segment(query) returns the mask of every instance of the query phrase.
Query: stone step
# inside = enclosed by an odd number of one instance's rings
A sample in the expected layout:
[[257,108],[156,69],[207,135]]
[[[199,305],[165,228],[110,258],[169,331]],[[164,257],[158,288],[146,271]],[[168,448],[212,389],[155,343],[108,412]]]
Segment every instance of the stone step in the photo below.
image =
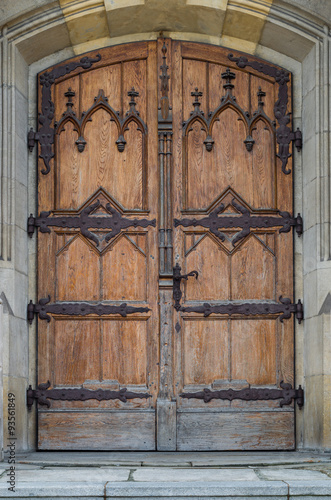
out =
[[[247,466],[222,468],[166,467],[116,467],[96,466],[92,467],[82,466],[54,466],[16,463],[14,479],[10,477],[8,467],[3,463],[0,470],[0,499],[4,498],[27,499],[36,498],[40,500],[52,499],[61,500],[78,498],[87,500],[98,499],[136,500],[151,499],[191,500],[196,499],[216,499],[243,500],[247,499],[268,500],[311,500],[316,498],[320,500],[331,499],[331,461],[318,464],[311,463],[312,469],[300,465],[255,467]],[[14,480],[13,489],[9,490],[11,486],[10,479]]]

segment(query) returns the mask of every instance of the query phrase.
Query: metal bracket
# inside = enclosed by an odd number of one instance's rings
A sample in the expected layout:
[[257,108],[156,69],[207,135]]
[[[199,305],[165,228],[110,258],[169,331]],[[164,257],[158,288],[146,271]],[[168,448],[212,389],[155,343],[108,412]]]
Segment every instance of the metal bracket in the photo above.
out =
[[181,280],[183,279],[187,280],[189,276],[195,276],[196,280],[198,277],[198,272],[194,270],[187,274],[183,275],[181,275],[181,268],[177,262],[176,265],[173,269],[173,289],[174,307],[177,311],[181,310],[181,306],[180,301],[182,296],[181,287],[180,289]]
[[39,134],[38,132],[34,132],[33,128],[31,127],[29,132],[28,133],[28,147],[30,152],[32,152],[35,145],[35,143],[39,141]]
[[304,402],[304,391],[300,384],[297,390],[293,389],[291,384],[285,383],[282,381],[280,384],[281,389],[255,388],[250,388],[250,387],[240,390],[226,389],[228,390],[211,391],[210,389],[206,388],[201,391],[194,393],[186,393],[180,394],[180,397],[188,399],[201,399],[206,403],[207,403],[214,399],[228,400],[230,401],[237,399],[249,401],[260,400],[274,400],[281,399],[280,406],[289,405],[294,399],[297,402],[299,409],[302,409]]
[[118,391],[105,390],[99,389],[95,390],[91,390],[84,388],[65,389],[67,388],[50,389],[49,391],[50,384],[49,380],[47,383],[39,384],[37,390],[33,390],[31,384],[27,391],[27,405],[29,410],[31,410],[34,400],[41,405],[52,407],[49,399],[65,401],[84,401],[94,399],[99,401],[108,400],[113,400],[118,399],[125,403],[130,399],[143,399],[153,397],[147,393],[137,393],[129,391],[125,388],[123,388]]
[[40,299],[38,304],[34,304],[31,299],[27,307],[27,319],[31,325],[35,314],[39,315],[39,319],[43,319],[50,322],[51,318],[50,314],[64,315],[83,316],[91,314],[95,314],[99,316],[106,315],[118,314],[125,318],[129,314],[150,312],[150,309],[146,307],[137,307],[131,306],[126,303],[123,303],[119,305],[112,305],[97,303],[92,304],[85,302],[74,302],[66,303],[64,302],[49,304],[50,300],[50,295],[47,296],[49,297]]

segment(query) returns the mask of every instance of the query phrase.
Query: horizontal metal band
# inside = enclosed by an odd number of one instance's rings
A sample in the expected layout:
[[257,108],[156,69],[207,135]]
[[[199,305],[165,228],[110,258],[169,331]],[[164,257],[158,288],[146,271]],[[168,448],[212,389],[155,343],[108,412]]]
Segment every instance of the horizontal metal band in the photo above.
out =
[[300,385],[298,390],[293,389],[291,384],[287,384],[282,381],[280,384],[281,389],[251,388],[250,387],[239,390],[230,389],[224,390],[212,391],[206,388],[201,391],[194,393],[184,393],[179,396],[188,399],[200,399],[207,403],[214,399],[228,400],[231,401],[235,399],[248,401],[265,400],[276,400],[280,399],[280,407],[291,404],[292,400],[296,400],[299,407],[301,409],[304,403],[304,391]]
[[44,384],[39,384],[37,390],[33,390],[30,384],[27,393],[27,405],[30,410],[35,399],[41,405],[47,406],[48,408],[52,405],[49,400],[74,401],[85,401],[94,399],[99,401],[108,400],[113,400],[117,399],[125,403],[127,400],[134,399],[143,399],[153,397],[147,393],[137,393],[127,390],[127,388],[120,389],[119,391],[105,390],[100,389],[92,390],[84,388],[65,389],[49,389],[50,385],[49,381]]
[[249,302],[237,304],[232,303],[213,305],[209,303],[205,303],[201,305],[189,306],[181,306],[179,311],[191,313],[192,312],[200,313],[207,317],[212,314],[226,314],[230,316],[235,314],[242,315],[267,315],[280,314],[280,320],[282,323],[284,319],[289,319],[294,313],[300,324],[303,318],[303,306],[300,299],[299,299],[297,304],[292,304],[290,298],[283,298],[280,296],[280,303],[269,303],[264,302],[258,303]]
[[64,315],[83,316],[91,314],[95,314],[99,316],[106,315],[118,314],[125,318],[128,314],[141,313],[145,313],[151,310],[147,307],[139,307],[131,306],[126,303],[123,303],[119,305],[112,305],[99,303],[93,304],[84,302],[68,303],[57,303],[49,304],[50,300],[50,295],[46,298],[40,299],[38,304],[33,304],[32,299],[28,305],[27,317],[30,324],[32,323],[35,314],[39,315],[39,319],[43,319],[49,322],[51,318],[50,314]]
[[54,227],[80,229],[81,234],[93,241],[98,245],[101,242],[97,236],[89,230],[89,228],[106,229],[111,231],[105,235],[104,239],[107,243],[113,238],[120,233],[121,230],[130,227],[141,227],[156,226],[156,219],[151,220],[145,219],[132,219],[124,218],[119,211],[114,208],[108,203],[105,207],[110,216],[90,216],[91,212],[97,209],[101,204],[98,199],[95,203],[83,209],[81,213],[77,215],[65,215],[50,217],[51,211],[45,212],[41,212],[40,217],[34,218],[31,214],[28,220],[28,233],[31,238],[35,227],[39,227],[41,232],[46,233],[51,233],[49,227]]
[[214,210],[206,217],[199,219],[174,219],[174,223],[175,227],[179,226],[188,227],[192,226],[194,227],[199,226],[207,228],[218,238],[223,242],[226,236],[219,230],[222,229],[243,228],[233,239],[232,242],[233,246],[239,241],[250,234],[252,228],[268,228],[281,227],[279,233],[290,231],[291,227],[295,227],[297,234],[300,236],[303,230],[303,222],[300,214],[296,217],[291,217],[288,211],[278,211],[279,216],[263,215],[252,215],[248,209],[240,205],[233,199],[231,203],[243,215],[219,215],[226,207],[222,204]]

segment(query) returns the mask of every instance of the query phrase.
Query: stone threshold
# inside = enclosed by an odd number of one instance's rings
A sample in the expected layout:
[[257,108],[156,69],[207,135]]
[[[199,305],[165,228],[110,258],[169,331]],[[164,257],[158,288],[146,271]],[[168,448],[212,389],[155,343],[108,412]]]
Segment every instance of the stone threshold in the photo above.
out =
[[256,453],[236,452],[177,452],[33,452],[21,454],[16,457],[15,472],[15,491],[9,491],[8,462],[0,463],[0,499],[5,498],[25,499],[29,498],[67,500],[78,498],[86,500],[103,499],[132,500],[155,499],[224,499],[239,500],[252,499],[265,500],[282,499],[308,500],[315,498],[322,500],[331,499],[331,457],[327,454],[319,455],[310,453],[292,452],[260,452]]

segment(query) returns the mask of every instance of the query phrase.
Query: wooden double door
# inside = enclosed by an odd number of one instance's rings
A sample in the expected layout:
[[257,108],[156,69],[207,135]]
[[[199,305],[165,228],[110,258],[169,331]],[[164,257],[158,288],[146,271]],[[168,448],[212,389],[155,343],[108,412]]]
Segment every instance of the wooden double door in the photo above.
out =
[[[290,74],[281,68],[210,45],[159,39],[107,48],[61,64],[38,75],[39,100],[38,237],[38,445],[40,449],[87,450],[237,450],[292,449],[294,445],[294,400],[283,400],[293,381],[293,237],[291,143],[279,137],[279,129],[288,130],[291,108]],[[282,398],[270,399],[270,395],[282,392]]]

